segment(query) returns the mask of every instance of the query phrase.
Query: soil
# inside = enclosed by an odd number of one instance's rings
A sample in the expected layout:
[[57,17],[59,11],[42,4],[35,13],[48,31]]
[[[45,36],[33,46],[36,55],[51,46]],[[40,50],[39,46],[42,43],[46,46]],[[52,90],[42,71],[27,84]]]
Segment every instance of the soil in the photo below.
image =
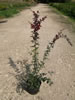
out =
[[[23,11],[12,18],[6,19],[8,21],[4,23],[0,23],[0,100],[75,100],[75,32],[73,26],[74,25],[70,23],[72,22],[69,22],[68,18],[64,16],[57,13],[56,12],[54,9],[48,7],[48,5],[42,4],[38,4],[37,6],[33,7],[30,9],[23,10]],[[40,51],[39,58],[42,59],[43,54],[49,41],[52,41],[52,38],[62,29],[64,29],[63,33],[67,35],[70,39],[73,45],[72,47],[68,44],[66,40],[62,39],[58,40],[55,45],[52,51],[53,52],[50,52],[49,58],[46,62],[46,67],[41,71],[50,72],[50,74],[49,76],[53,82],[54,83],[50,86],[45,83],[42,84],[40,89],[39,93],[33,96],[34,95],[31,95],[25,91],[20,96],[20,94],[16,92],[17,81],[14,76],[14,70],[11,65],[12,65],[12,61],[14,61],[14,67],[16,66],[15,63],[18,60],[29,59],[30,57],[29,55],[31,43],[31,31],[30,27],[29,22],[32,22],[33,15],[32,14],[31,9],[36,11],[39,10],[41,16],[47,16],[47,18],[42,24],[41,30],[39,31],[40,37],[40,41],[39,39],[40,44],[39,53]],[[11,58],[11,63],[10,61]]]

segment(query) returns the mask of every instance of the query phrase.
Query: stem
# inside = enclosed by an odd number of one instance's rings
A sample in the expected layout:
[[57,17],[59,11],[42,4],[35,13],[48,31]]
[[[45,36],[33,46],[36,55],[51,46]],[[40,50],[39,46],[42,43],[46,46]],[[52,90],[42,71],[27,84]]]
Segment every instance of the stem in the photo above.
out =
[[33,36],[33,41],[32,39],[33,43],[32,41],[33,44],[32,49],[33,47],[32,53],[32,57],[33,69],[33,73],[36,74],[38,73],[38,65],[39,65],[38,61],[39,63],[38,58],[38,50],[39,46],[38,39],[38,33],[34,31],[33,32],[32,36],[33,34],[32,38]]
[[45,52],[43,57],[43,61],[42,59],[40,66],[41,64],[40,68],[44,67],[45,61],[47,59],[48,59],[49,54],[51,50],[54,46],[57,40],[61,38],[63,38],[67,40],[67,41],[70,45],[71,46],[72,46],[72,42],[71,44],[69,37],[68,39],[67,35],[65,35],[62,33],[62,29],[59,33],[58,31],[58,35],[57,33],[56,35],[53,39],[51,43],[50,41],[49,44],[48,44]]

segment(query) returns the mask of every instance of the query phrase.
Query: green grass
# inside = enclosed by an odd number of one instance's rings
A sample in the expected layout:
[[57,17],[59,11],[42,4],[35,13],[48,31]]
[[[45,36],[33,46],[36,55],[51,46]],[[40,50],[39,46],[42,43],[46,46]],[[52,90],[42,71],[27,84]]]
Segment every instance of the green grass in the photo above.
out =
[[6,18],[14,16],[13,15],[18,13],[25,8],[26,8],[34,4],[35,3],[29,3],[26,2],[22,3],[0,3],[0,18]]
[[49,5],[53,7],[54,7],[60,11],[64,14],[74,19],[75,19],[75,3],[53,3]]

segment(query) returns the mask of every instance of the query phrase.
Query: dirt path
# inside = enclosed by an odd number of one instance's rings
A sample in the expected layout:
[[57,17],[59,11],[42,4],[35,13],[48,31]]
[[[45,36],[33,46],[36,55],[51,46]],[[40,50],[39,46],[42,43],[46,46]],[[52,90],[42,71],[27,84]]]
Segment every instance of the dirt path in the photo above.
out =
[[8,19],[8,22],[1,24],[0,25],[0,100],[75,100],[75,34],[72,29],[72,25],[67,23],[69,22],[65,20],[67,19],[65,18],[64,18],[58,14],[57,14],[50,8],[46,5],[42,4],[40,4],[35,7],[31,8],[36,11],[39,10],[41,16],[47,15],[48,18],[43,22],[43,26],[39,32],[40,34],[40,49],[39,49],[41,54],[40,57],[42,56],[48,42],[52,40],[52,39],[58,31],[64,28],[66,29],[63,32],[63,33],[68,35],[68,36],[71,40],[73,44],[73,47],[70,47],[67,42],[63,39],[60,39],[56,44],[54,48],[49,57],[49,59],[50,60],[46,61],[46,68],[43,70],[49,71],[53,71],[54,73],[51,77],[52,81],[53,79],[54,84],[50,87],[46,84],[42,84],[40,91],[37,95],[33,96],[25,92],[21,95],[20,95],[15,91],[16,89],[16,80],[12,74],[10,73],[14,73],[14,71],[12,67],[10,66],[9,61],[9,57],[13,59],[16,63],[17,60],[27,59],[28,57],[28,53],[30,49],[30,43],[31,37],[30,39],[31,32],[30,27],[28,21],[31,21],[32,19],[32,12],[28,9],[23,11],[15,17]]

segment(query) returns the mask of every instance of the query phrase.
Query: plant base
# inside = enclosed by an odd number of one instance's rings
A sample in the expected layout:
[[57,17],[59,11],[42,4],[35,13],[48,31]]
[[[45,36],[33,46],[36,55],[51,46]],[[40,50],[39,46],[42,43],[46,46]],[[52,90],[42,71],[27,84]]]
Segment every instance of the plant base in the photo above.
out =
[[38,77],[31,74],[30,74],[28,79],[27,80],[25,85],[24,83],[20,86],[22,86],[22,88],[32,95],[34,95],[38,93],[40,89],[41,83],[41,82]]
[[33,95],[37,94],[39,91],[39,89],[34,88],[36,89],[31,89],[27,88],[25,89],[29,94]]

